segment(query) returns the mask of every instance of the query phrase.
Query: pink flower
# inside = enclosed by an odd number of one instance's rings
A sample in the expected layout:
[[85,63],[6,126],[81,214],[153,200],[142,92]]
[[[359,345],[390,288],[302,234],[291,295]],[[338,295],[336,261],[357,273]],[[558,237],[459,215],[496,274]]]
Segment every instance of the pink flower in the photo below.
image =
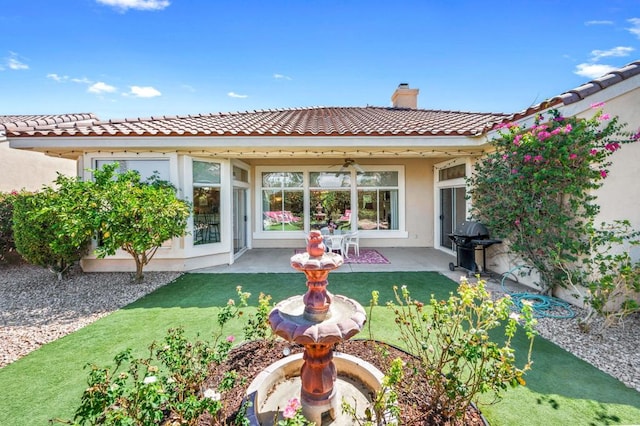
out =
[[632,140],[636,140],[640,139],[640,131],[639,131],[631,137]]
[[556,135],[563,131],[563,128],[557,128],[551,131],[551,133],[552,135]]
[[511,172],[513,174],[517,174],[518,172],[518,170],[516,169],[512,169]]
[[521,135],[523,134],[519,134],[515,136],[514,139],[513,143],[517,146],[520,146],[520,142],[523,136]]
[[537,155],[534,157],[534,161],[537,162],[539,162],[543,160],[543,157],[541,155]]
[[230,335],[226,338],[227,342],[232,343],[235,341],[235,337],[232,335]]
[[572,160],[577,158],[578,156],[577,154],[573,153],[569,155],[569,159]]
[[520,225],[520,220],[518,219],[517,218],[514,222],[515,225],[518,226]]
[[608,143],[605,145],[605,149],[609,151],[614,152],[620,148],[620,144],[616,142],[612,142],[614,143]]
[[538,133],[537,138],[541,141],[543,141],[551,137],[551,133],[546,131],[542,131]]
[[605,104],[605,102],[597,102],[599,103],[594,103],[589,106],[593,109],[597,109],[603,107]]
[[572,130],[572,128],[571,124],[567,124],[564,128],[564,132],[565,134],[571,132]]
[[528,154],[527,154],[525,155],[524,156],[524,162],[529,162],[532,158],[532,156]]
[[595,156],[596,154],[597,156],[598,152],[596,149],[591,149],[590,152],[590,154]]
[[496,124],[494,128],[496,129],[509,128],[511,127],[511,123],[507,122],[503,122],[503,123]]
[[297,398],[293,398],[288,401],[288,402],[283,412],[283,417],[286,419],[292,419],[296,416],[297,410],[302,407],[301,406],[299,401]]
[[509,157],[509,155],[507,154],[503,154],[502,158],[503,160],[507,160]]
[[607,176],[607,171],[605,170],[600,170],[600,174],[602,178],[606,178]]
[[598,117],[598,120],[603,121],[609,120],[610,119],[610,115],[608,114],[603,114]]

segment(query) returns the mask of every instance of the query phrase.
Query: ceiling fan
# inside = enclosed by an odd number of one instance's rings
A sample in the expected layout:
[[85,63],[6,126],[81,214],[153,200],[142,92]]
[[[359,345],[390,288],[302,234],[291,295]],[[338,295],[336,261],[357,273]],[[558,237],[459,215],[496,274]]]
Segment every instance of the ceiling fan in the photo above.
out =
[[348,171],[350,167],[352,167],[359,173],[363,173],[365,172],[359,164],[355,162],[355,160],[347,158],[344,162],[340,170],[341,172]]

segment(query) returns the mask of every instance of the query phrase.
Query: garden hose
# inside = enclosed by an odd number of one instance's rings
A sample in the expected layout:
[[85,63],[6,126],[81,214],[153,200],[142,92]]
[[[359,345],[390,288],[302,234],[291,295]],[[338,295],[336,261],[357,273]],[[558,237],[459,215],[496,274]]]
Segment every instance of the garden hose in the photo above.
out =
[[555,297],[534,293],[523,292],[519,293],[512,293],[506,290],[505,281],[509,275],[515,276],[514,272],[528,266],[523,265],[519,265],[510,270],[502,276],[501,285],[504,292],[510,296],[515,306],[520,312],[524,303],[529,304],[533,311],[533,316],[536,318],[547,317],[545,318],[567,319],[572,318],[576,315],[569,303]]

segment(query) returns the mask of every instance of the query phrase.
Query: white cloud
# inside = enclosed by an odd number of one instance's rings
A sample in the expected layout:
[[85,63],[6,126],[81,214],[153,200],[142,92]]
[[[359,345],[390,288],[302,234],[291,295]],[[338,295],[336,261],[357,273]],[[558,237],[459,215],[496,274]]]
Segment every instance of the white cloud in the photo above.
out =
[[88,85],[93,83],[92,81],[85,77],[81,77],[83,78],[71,78],[70,81],[81,84],[88,84]]
[[124,95],[131,96],[143,98],[151,98],[161,96],[161,92],[154,88],[150,86],[144,86],[146,87],[138,86],[130,86],[130,92]]
[[88,92],[96,94],[111,93],[115,92],[117,89],[113,86],[107,84],[103,82],[96,82],[96,83],[92,85],[88,88]]
[[608,65],[603,64],[581,63],[583,64],[578,64],[574,73],[581,76],[594,79],[610,72],[618,68]]
[[7,58],[6,63],[9,69],[14,70],[24,70],[29,69],[29,66],[20,60],[15,52],[10,52],[10,56],[11,57]]
[[622,57],[629,56],[629,54],[635,50],[633,47],[618,46],[608,50],[593,50],[591,53],[593,63],[596,62],[603,58],[610,57]]
[[50,73],[46,75],[46,77],[53,80],[57,82],[62,82],[62,81],[67,79],[69,77],[65,76],[61,76],[55,73]]
[[614,23],[613,21],[607,20],[591,20],[584,23],[588,26],[595,25],[613,25]]
[[276,73],[276,74],[273,75],[273,78],[278,79],[292,80],[292,78],[288,76],[281,74]]
[[632,18],[627,20],[628,22],[632,24],[632,28],[626,28],[628,31],[636,36],[640,39],[640,18]]
[[129,9],[144,10],[161,10],[169,6],[170,2],[167,0],[97,0],[97,2],[105,5],[114,7],[120,11],[125,12]]
[[248,98],[248,95],[246,95],[238,94],[234,92],[230,92],[227,94],[229,97],[236,98]]

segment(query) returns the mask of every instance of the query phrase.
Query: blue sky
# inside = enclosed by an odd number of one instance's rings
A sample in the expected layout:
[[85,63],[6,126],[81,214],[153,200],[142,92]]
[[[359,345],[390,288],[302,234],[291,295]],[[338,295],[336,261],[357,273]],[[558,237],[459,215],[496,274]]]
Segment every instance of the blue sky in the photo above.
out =
[[207,0],[4,0],[0,13],[0,114],[46,114],[92,112],[103,119],[320,106],[387,106],[399,82],[420,89],[419,108],[491,112],[515,112],[577,86],[608,71],[640,58],[640,0],[502,1],[413,1]]

